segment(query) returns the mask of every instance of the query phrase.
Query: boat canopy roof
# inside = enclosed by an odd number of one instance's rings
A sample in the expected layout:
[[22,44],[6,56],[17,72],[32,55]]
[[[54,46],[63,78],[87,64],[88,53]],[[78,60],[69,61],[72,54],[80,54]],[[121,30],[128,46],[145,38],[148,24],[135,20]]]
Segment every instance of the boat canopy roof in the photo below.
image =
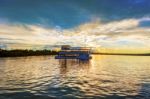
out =
[[59,54],[89,54],[89,51],[60,51]]

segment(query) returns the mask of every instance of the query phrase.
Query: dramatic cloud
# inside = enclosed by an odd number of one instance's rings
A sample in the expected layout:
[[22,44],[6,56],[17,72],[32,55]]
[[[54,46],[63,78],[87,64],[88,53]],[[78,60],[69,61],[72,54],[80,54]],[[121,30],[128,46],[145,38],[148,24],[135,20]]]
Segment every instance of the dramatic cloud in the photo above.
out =
[[100,21],[101,20],[97,18],[97,19],[80,25],[76,27],[68,29],[61,29],[60,27],[52,28],[47,28],[40,25],[30,25],[26,24],[22,25],[18,24],[12,24],[6,23],[0,24],[0,41],[1,47],[11,46],[13,48],[19,48],[19,46],[25,46],[30,45],[31,49],[32,48],[36,46],[39,46],[43,48],[48,48],[45,46],[53,45],[57,45],[68,44],[74,46],[89,46],[93,47],[112,48],[121,48],[119,49],[126,48],[146,48],[146,49],[150,48],[150,45],[146,44],[150,41],[150,29],[145,27],[140,27],[140,23],[144,20],[144,21],[149,19],[148,18],[132,19],[126,19],[118,21],[113,21],[108,23],[104,23]]

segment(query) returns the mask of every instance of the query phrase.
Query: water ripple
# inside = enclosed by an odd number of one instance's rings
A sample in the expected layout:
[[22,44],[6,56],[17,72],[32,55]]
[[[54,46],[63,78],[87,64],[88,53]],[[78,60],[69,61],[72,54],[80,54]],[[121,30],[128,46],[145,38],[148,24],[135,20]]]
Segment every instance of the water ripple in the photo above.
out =
[[34,99],[32,98],[41,99],[58,98],[62,99],[71,98],[84,98],[91,99],[89,98],[112,99],[127,99],[125,98],[132,99],[149,99],[150,97],[150,57],[144,57],[132,56],[134,57],[128,56],[114,56],[94,55],[92,60],[84,62],[76,60],[55,60],[53,56],[44,56],[32,57],[2,58],[0,61],[0,69],[1,73],[0,78],[0,99]]

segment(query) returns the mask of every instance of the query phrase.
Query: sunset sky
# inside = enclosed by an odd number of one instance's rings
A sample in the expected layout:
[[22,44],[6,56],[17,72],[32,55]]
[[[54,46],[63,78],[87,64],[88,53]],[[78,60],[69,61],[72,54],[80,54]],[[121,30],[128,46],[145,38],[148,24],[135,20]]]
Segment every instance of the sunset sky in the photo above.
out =
[[75,46],[85,46],[96,47],[102,49],[121,50],[125,51],[134,50],[138,53],[139,52],[150,52],[150,0],[0,0],[0,48],[11,49],[42,49],[49,48],[53,45],[61,45],[65,44]]

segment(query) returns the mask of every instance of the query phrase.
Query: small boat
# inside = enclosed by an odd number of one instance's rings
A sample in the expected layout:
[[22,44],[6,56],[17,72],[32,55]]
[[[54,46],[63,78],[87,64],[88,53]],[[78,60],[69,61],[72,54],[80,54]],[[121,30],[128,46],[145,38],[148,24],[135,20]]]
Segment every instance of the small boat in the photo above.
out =
[[55,56],[55,59],[75,59],[84,60],[88,60],[92,58],[90,55],[90,48],[84,47],[71,47],[67,45],[61,47],[61,51],[59,52],[57,56]]

